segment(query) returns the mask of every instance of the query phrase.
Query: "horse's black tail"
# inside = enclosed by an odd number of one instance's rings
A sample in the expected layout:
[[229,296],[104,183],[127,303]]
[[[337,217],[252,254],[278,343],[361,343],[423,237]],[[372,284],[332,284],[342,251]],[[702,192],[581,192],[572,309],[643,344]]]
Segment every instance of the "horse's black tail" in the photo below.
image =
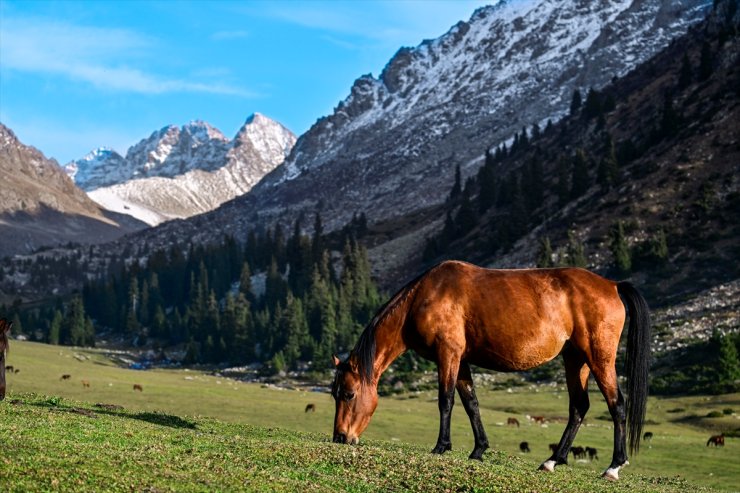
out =
[[627,376],[627,402],[626,411],[630,453],[637,453],[639,449],[643,424],[646,412],[648,392],[648,377],[650,362],[651,325],[649,308],[646,301],[633,285],[628,282],[619,282],[617,286],[618,292],[623,298],[626,303],[629,314],[629,330],[627,340],[626,372]]

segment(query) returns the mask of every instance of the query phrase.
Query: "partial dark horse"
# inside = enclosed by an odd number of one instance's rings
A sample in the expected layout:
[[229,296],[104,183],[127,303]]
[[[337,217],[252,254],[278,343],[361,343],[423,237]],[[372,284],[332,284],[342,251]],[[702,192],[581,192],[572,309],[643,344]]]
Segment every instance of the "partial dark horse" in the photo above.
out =
[[719,435],[714,435],[710,437],[707,443],[707,447],[711,444],[715,446],[715,447],[724,446],[725,442],[723,433]]
[[9,322],[5,319],[0,319],[0,402],[5,398],[6,388],[6,379],[5,374],[6,370],[5,359],[9,344],[9,340],[8,336],[12,326],[12,322]]
[[[346,362],[334,357],[336,373],[331,391],[336,403],[333,441],[356,444],[378,405],[377,385],[381,375],[398,356],[410,348],[438,365],[440,427],[437,443],[432,452],[440,454],[451,449],[450,420],[456,388],[471,422],[475,443],[470,458],[481,459],[489,444],[482,425],[469,364],[500,371],[520,371],[534,368],[561,354],[564,360],[569,397],[569,420],[556,451],[539,468],[551,472],[557,464],[566,464],[569,451],[589,406],[587,387],[589,375],[593,375],[604,396],[614,424],[613,458],[603,477],[616,480],[621,467],[627,463],[627,430],[631,454],[638,452],[647,401],[647,382],[650,352],[650,320],[647,302],[630,283],[611,281],[585,270],[574,268],[511,270],[484,269],[464,262],[448,261],[437,265],[404,286],[378,312],[365,329]],[[626,358],[627,400],[623,396],[617,381],[616,353],[626,318],[626,306],[630,319]]]

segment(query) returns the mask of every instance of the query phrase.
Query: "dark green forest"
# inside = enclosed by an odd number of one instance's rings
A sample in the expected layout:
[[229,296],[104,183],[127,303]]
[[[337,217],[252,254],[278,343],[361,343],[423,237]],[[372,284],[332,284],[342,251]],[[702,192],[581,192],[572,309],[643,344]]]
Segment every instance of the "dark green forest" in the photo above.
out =
[[[356,241],[354,230],[344,229],[342,257],[333,262],[318,214],[313,224],[314,236],[303,235],[299,221],[288,238],[279,226],[259,234],[251,231],[242,242],[227,236],[219,244],[191,246],[187,249],[176,246],[151,253],[143,264],[134,263],[101,280],[88,283],[68,301],[57,300],[55,306],[35,308],[16,313],[18,332],[26,325],[41,330],[40,339],[51,344],[94,345],[96,332],[106,331],[123,336],[139,347],[149,343],[162,347],[185,344],[187,349],[183,363],[236,364],[268,361],[276,371],[297,368],[300,362],[314,361],[321,367],[330,365],[332,354],[349,350],[380,304],[381,298],[371,278],[366,249]],[[350,226],[363,224],[358,218]],[[257,278],[260,286],[252,286]]]

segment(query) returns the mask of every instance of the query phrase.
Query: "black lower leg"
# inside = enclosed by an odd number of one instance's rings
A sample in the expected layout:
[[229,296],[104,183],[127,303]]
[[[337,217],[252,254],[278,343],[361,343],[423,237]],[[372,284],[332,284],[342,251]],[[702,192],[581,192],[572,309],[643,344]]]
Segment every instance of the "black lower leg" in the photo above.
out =
[[474,448],[469,457],[472,459],[482,460],[483,452],[489,448],[489,443],[481,421],[478,401],[475,392],[471,374],[467,363],[463,363],[461,366],[456,386],[463,405],[470,421],[474,436],[475,444]]
[[614,403],[608,403],[609,410],[614,424],[614,443],[613,458],[609,468],[614,468],[622,466],[627,462],[628,458],[626,451],[626,415],[624,398],[620,389],[618,387],[617,392],[617,401]]
[[441,454],[451,449],[450,430],[450,421],[452,408],[454,404],[454,386],[450,384],[446,385],[440,385],[438,399],[438,404],[440,415],[440,428],[437,443],[431,453]]

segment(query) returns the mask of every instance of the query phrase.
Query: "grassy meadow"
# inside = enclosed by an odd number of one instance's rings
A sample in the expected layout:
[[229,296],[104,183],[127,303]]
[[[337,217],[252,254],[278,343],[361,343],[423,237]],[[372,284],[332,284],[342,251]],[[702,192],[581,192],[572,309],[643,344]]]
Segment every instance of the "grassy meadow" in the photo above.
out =
[[[330,444],[334,404],[329,394],[279,389],[238,382],[193,371],[173,370],[136,371],[119,368],[97,350],[50,346],[26,342],[13,342],[7,361],[21,371],[8,375],[8,394],[0,409],[0,491],[61,490],[265,490],[324,490],[373,491],[381,487],[392,490],[535,491],[621,491],[632,490],[657,491],[716,490],[740,491],[740,438],[727,438],[725,448],[705,447],[709,435],[740,428],[740,394],[673,398],[650,398],[646,429],[655,435],[621,473],[620,483],[612,484],[597,478],[610,461],[612,432],[601,395],[593,392],[587,424],[581,428],[575,444],[599,449],[598,462],[573,461],[552,474],[538,473],[535,467],[549,455],[548,444],[559,440],[567,413],[567,392],[561,387],[514,388],[509,392],[478,388],[482,417],[492,447],[482,464],[465,459],[473,446],[472,432],[461,404],[454,407],[452,428],[453,452],[439,458],[428,453],[436,439],[438,420],[435,391],[382,398],[360,447]],[[545,415],[549,421],[544,427],[527,421],[527,415]],[[517,417],[522,427],[504,426],[507,417]],[[519,442],[529,441],[530,454],[519,453]],[[95,403],[112,404],[124,409],[100,409]],[[303,412],[308,403],[315,403],[315,413]],[[142,386],[143,392],[133,391],[134,383]],[[71,374],[70,380],[59,380],[62,374]],[[706,417],[713,411],[721,417]]]

